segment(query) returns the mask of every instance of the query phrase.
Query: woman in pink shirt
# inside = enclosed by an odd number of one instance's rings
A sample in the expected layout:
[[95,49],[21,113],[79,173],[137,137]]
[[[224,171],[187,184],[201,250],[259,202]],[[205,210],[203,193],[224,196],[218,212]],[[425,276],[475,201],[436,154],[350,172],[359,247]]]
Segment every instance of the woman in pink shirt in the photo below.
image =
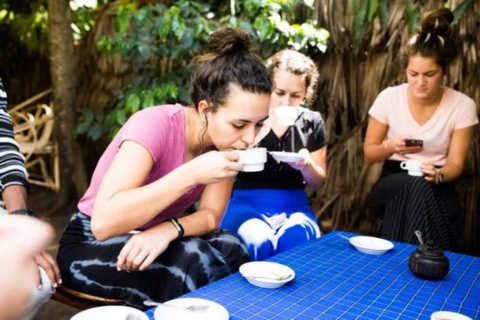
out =
[[[191,106],[169,105],[148,108],[133,115],[118,133],[98,162],[89,188],[81,200],[61,240],[58,256],[63,282],[66,287],[97,296],[124,300],[126,304],[145,309],[145,300],[166,301],[237,271],[240,265],[249,260],[248,250],[236,235],[217,229],[231,193],[233,178],[242,168],[236,149],[244,149],[251,145],[268,115],[271,85],[268,71],[260,59],[249,51],[250,38],[243,30],[223,29],[212,34],[210,44],[211,52],[197,58],[197,66],[192,75]],[[200,201],[197,212],[180,217],[199,197]]]
[[[413,231],[420,230],[426,239],[430,239],[445,250],[453,250],[457,248],[459,236],[461,232],[462,210],[453,184],[460,176],[464,168],[474,128],[478,121],[476,106],[473,100],[461,93],[443,85],[443,79],[449,65],[458,56],[450,26],[454,14],[448,9],[441,9],[426,17],[422,22],[420,30],[410,41],[407,48],[408,56],[408,65],[406,69],[407,83],[394,87],[389,87],[380,93],[369,112],[370,118],[364,145],[365,158],[370,163],[384,162],[382,174],[372,191],[370,199],[373,210],[384,216],[381,234],[384,238],[412,243],[418,243]],[[422,176],[412,176],[400,167],[401,161],[418,160],[417,172],[411,171]]]

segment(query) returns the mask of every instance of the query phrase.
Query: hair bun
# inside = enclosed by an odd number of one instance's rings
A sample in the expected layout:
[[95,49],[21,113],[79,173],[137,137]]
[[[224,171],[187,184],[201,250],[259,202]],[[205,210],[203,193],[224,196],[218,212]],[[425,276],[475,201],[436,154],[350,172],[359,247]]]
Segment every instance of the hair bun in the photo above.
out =
[[221,55],[225,55],[243,52],[247,53],[250,51],[250,47],[251,43],[250,36],[242,29],[225,28],[216,31],[211,35],[211,39],[209,45],[210,49],[216,54]]
[[447,36],[451,33],[450,23],[454,21],[454,16],[451,10],[446,8],[442,8],[434,12],[429,15],[422,21],[421,26],[420,33],[432,33],[437,34],[443,36]]

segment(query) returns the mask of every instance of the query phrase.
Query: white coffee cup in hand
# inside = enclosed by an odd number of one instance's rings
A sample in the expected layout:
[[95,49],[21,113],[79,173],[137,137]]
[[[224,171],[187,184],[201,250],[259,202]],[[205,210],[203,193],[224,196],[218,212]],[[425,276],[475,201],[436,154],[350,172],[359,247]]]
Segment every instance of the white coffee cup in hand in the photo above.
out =
[[298,107],[288,106],[279,106],[274,109],[275,114],[278,120],[278,124],[288,126],[294,125],[298,115]]
[[246,172],[255,172],[264,170],[264,166],[267,160],[267,152],[266,148],[250,148],[252,149],[240,150],[235,151],[239,154],[239,162],[244,165],[241,171]]
[[400,167],[405,170],[407,170],[409,175],[412,176],[424,176],[424,174],[422,171],[421,165],[423,164],[423,160],[409,160],[401,162]]

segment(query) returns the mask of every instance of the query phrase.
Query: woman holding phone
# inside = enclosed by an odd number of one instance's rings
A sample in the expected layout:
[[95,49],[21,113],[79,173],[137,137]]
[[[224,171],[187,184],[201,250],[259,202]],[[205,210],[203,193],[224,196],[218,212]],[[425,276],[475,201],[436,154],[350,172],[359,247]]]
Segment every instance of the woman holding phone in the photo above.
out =
[[[384,215],[381,236],[388,239],[412,243],[418,243],[413,231],[420,230],[426,239],[432,240],[444,250],[452,250],[457,248],[462,222],[462,210],[453,184],[463,172],[474,128],[478,121],[476,106],[473,100],[461,93],[443,85],[443,79],[448,67],[458,55],[450,26],[454,14],[448,9],[441,9],[426,17],[422,22],[420,30],[410,41],[407,47],[408,63],[406,69],[407,83],[394,87],[389,87],[380,93],[369,112],[370,118],[364,145],[365,158],[370,163],[384,162],[383,171],[370,196],[371,207],[377,214]],[[412,176],[401,168],[401,161],[409,161],[402,166],[417,170],[421,177]],[[416,164],[410,160],[417,160]]]

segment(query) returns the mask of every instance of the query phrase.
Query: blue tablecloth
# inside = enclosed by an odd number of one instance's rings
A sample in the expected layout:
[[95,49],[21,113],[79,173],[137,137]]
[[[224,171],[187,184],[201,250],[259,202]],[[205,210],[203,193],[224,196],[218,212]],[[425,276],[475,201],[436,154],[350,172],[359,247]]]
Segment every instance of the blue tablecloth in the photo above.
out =
[[[430,319],[430,315],[435,311],[444,310],[459,312],[475,319],[480,319],[480,258],[448,252],[446,254],[450,260],[450,272],[443,281],[425,281],[414,277],[408,268],[408,257],[417,247],[402,243],[395,243],[395,248],[384,255],[378,256],[364,254],[358,251],[339,235],[352,236],[353,234],[342,232],[331,232],[315,241],[280,254],[268,260],[287,265],[296,271],[296,278],[285,286],[278,289],[262,289],[249,284],[239,273],[235,274],[182,296],[208,299],[220,303],[229,311],[231,320],[250,319]],[[147,311],[147,315],[153,320],[153,309]]]

